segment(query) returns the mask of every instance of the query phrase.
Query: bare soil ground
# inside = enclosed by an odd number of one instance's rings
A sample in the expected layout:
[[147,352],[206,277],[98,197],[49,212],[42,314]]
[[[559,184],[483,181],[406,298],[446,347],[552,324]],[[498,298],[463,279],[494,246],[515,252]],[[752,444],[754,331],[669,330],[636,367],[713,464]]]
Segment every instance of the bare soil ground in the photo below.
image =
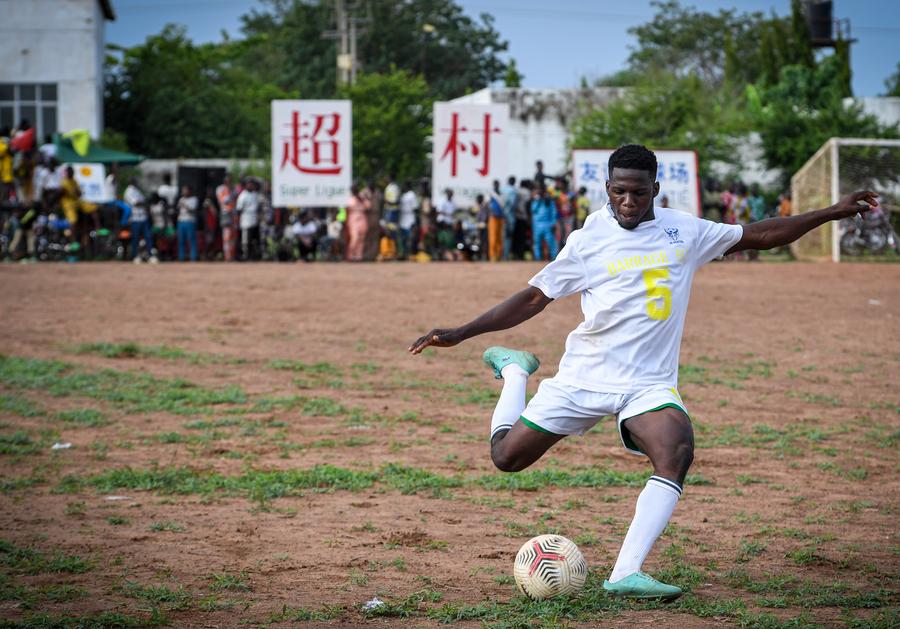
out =
[[[600,589],[633,513],[634,501],[649,471],[646,460],[625,453],[608,419],[582,438],[565,439],[531,470],[511,476],[493,470],[488,454],[487,427],[499,384],[479,359],[485,345],[502,344],[535,350],[544,362],[528,389],[554,374],[567,334],[581,319],[577,298],[563,300],[514,330],[413,357],[404,350],[430,327],[460,324],[521,287],[539,266],[524,264],[248,265],[41,265],[0,267],[4,299],[0,324],[0,621],[15,626],[137,626],[220,627],[297,622],[317,626],[596,626],[897,626],[900,566],[897,518],[900,415],[900,265],[715,263],[696,277],[681,355],[681,391],[694,417],[698,451],[684,498],[644,568],[686,588],[688,595],[671,605],[643,605],[607,600]],[[555,531],[577,541],[593,572],[582,598],[533,604],[515,594],[511,558],[529,536]],[[387,602],[376,615],[362,613],[361,605],[376,596]]]

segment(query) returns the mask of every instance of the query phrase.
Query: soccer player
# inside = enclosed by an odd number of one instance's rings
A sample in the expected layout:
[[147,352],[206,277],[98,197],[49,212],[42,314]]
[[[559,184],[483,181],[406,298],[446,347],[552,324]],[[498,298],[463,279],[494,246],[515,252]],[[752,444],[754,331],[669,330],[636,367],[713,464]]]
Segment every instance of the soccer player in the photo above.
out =
[[656,154],[641,145],[625,145],[609,158],[608,207],[589,216],[582,229],[574,231],[560,254],[529,281],[528,287],[461,327],[432,329],[408,348],[415,355],[430,346],[449,347],[480,334],[511,328],[539,314],[551,301],[580,292],[584,320],[569,336],[556,376],[542,381],[534,398],[525,406],[526,380],[540,365],[533,353],[491,346],[484,353],[484,360],[504,383],[491,423],[491,458],[498,469],[510,473],[526,469],[564,436],[585,433],[604,416],[615,414],[623,446],[630,452],[648,456],[654,471],[638,498],[634,516],[613,570],[603,587],[612,595],[636,598],[672,600],[682,594],[680,588],[657,581],[640,570],[647,554],[665,527],[681,495],[685,478],[693,459],[693,432],[688,412],[677,390],[678,357],[692,279],[699,267],[723,255],[747,249],[761,250],[789,244],[817,226],[864,212],[877,204],[875,192],[863,191],[846,196],[834,206],[789,217],[769,219],[743,226],[709,222],[676,210],[653,206],[659,191]]

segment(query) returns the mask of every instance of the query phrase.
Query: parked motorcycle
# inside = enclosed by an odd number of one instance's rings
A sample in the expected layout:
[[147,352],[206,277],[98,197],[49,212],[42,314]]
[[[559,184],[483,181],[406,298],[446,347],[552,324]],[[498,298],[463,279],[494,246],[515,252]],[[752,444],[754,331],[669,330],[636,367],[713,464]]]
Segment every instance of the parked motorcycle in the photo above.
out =
[[889,251],[900,253],[900,239],[891,224],[887,213],[880,208],[876,208],[863,215],[858,214],[853,217],[841,221],[842,234],[840,240],[841,253],[850,256],[858,256],[865,253],[880,254]]

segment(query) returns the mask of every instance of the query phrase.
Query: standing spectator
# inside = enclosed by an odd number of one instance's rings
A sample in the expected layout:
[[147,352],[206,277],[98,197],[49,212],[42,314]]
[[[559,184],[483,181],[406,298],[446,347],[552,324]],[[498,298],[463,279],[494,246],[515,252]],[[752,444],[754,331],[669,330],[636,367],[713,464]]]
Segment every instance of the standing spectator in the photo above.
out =
[[277,235],[276,214],[271,202],[271,189],[268,182],[263,182],[259,198],[260,236],[262,257],[267,260],[274,259],[277,252]]
[[441,201],[437,208],[436,218],[437,236],[437,247],[440,258],[445,258],[450,251],[455,251],[456,243],[456,239],[454,231],[454,220],[457,208],[453,200],[453,190],[449,189],[445,189],[445,199]]
[[789,190],[779,196],[779,202],[778,215],[781,217],[787,217],[792,215],[792,202],[791,191]]
[[732,183],[723,190],[721,194],[721,200],[722,222],[728,224],[736,224],[737,222],[734,210],[734,205],[736,197],[734,184]]
[[489,215],[487,220],[488,226],[488,259],[494,262],[499,261],[503,258],[505,224],[504,201],[500,186],[499,180],[494,180],[489,203]]
[[349,235],[349,242],[347,250],[348,259],[352,261],[362,261],[369,228],[369,220],[368,216],[372,208],[370,199],[361,195],[358,185],[354,184],[351,188],[351,195],[347,203],[347,227]]
[[56,158],[57,152],[57,148],[50,135],[49,134],[44,137],[44,143],[37,149],[40,154],[40,161],[45,164],[48,163],[51,158]]
[[[757,222],[766,218],[766,203],[761,193],[758,185],[754,184],[751,189],[747,202],[749,210],[749,223]],[[748,256],[751,261],[759,260],[759,250],[750,249],[746,251]]]
[[329,209],[326,219],[326,233],[325,238],[321,245],[324,258],[329,261],[338,261],[343,259],[343,249],[344,237],[343,233],[344,223],[338,220],[336,209]]
[[[79,223],[80,217],[84,214],[93,214],[96,209],[95,205],[82,200],[82,191],[74,176],[74,170],[72,166],[66,166],[64,173],[64,177],[61,183],[61,191],[60,204],[65,217],[76,234],[76,241],[87,239],[87,231]],[[84,247],[85,243],[83,241],[80,246]]]
[[398,256],[400,260],[405,260],[411,255],[415,253],[415,241],[419,240],[415,236],[416,218],[419,202],[411,181],[406,179],[403,188],[403,192],[400,198],[399,221],[399,243]]
[[[472,209],[472,213],[475,219],[476,227],[478,231],[480,244],[479,251],[479,258],[483,259],[489,242],[488,237],[488,220],[490,216],[490,204],[481,193],[476,196],[476,202]],[[459,244],[459,237],[457,241]]]
[[748,199],[749,209],[749,222],[757,222],[765,219],[767,212],[765,199],[762,195],[758,184],[753,184],[750,195]]
[[176,186],[172,184],[172,174],[167,172],[162,175],[163,183],[158,186],[156,192],[167,205],[167,210],[170,211],[175,207],[176,199],[178,195],[178,190]]
[[204,199],[202,206],[202,215],[204,238],[204,257],[208,260],[214,260],[219,250],[218,225],[219,221],[215,195],[214,191],[212,187],[208,187]]
[[399,185],[396,181],[396,174],[392,171],[389,175],[389,181],[384,190],[384,219],[383,224],[388,236],[395,242],[395,247],[398,253],[402,250],[399,241],[400,237],[399,230],[399,222],[401,190]]
[[502,259],[509,260],[511,255],[516,223],[516,216],[517,206],[519,199],[515,184],[517,179],[513,176],[510,176],[501,191],[502,199],[504,220],[503,241],[503,250]]
[[37,193],[45,212],[55,211],[58,206],[61,194],[62,178],[62,173],[55,158],[50,158],[46,166],[39,168],[36,172],[36,187]]
[[0,130],[0,206],[5,206],[10,204],[11,198],[15,196],[15,186],[13,170],[13,161],[12,150],[10,146],[10,131],[8,127],[5,127]]
[[568,186],[566,180],[562,178],[556,178],[556,189],[557,193],[556,198],[558,215],[559,233],[559,246],[563,247],[575,226],[575,216],[571,201],[568,192]]
[[258,259],[259,245],[259,195],[257,182],[253,180],[248,180],[237,198],[236,205],[236,210],[239,216],[239,224],[241,232],[242,254],[242,260]]
[[584,224],[590,212],[590,200],[587,196],[587,189],[585,186],[581,186],[578,190],[574,198],[575,218],[575,225],[576,229],[580,229]]
[[558,252],[558,244],[554,235],[555,228],[558,220],[556,204],[549,192],[544,184],[539,184],[531,202],[533,245],[534,260],[539,261],[543,259],[542,246],[546,242],[550,260],[554,260]]
[[197,261],[197,216],[199,201],[189,185],[184,185],[177,204],[178,214],[177,223],[178,257],[182,263],[185,259],[185,248],[190,245],[190,261]]
[[545,183],[546,176],[543,169],[544,167],[542,160],[538,160],[535,164],[536,168],[536,172],[532,180],[534,185],[539,187]]
[[104,203],[109,204],[114,204],[118,198],[118,169],[116,163],[110,165],[109,171],[104,179]]
[[436,245],[436,219],[434,209],[431,198],[431,192],[430,187],[427,181],[422,181],[420,188],[420,207],[418,225],[418,241],[417,256],[418,261],[425,261],[433,259],[437,256]]
[[153,238],[148,215],[148,204],[143,194],[138,187],[136,179],[131,177],[123,195],[123,202],[130,207],[131,255],[134,263],[138,264],[143,262],[139,248],[140,242],[143,237],[149,260],[153,263],[157,261],[153,248]]
[[[38,214],[34,206],[33,202],[22,205],[17,208],[13,225],[13,237],[9,245],[9,254],[15,258],[23,262],[30,260],[35,261],[34,255],[35,247],[35,237],[33,226]],[[25,252],[18,256],[18,250],[23,239],[25,242]]]
[[365,236],[366,239],[363,250],[363,260],[372,261],[376,259],[379,253],[380,245],[380,223],[384,206],[384,196],[381,189],[376,183],[374,179],[370,179],[361,194],[368,204],[367,215],[367,226]]
[[708,220],[715,222],[722,222],[724,212],[723,199],[719,184],[717,180],[711,177],[707,177],[704,182],[704,187],[701,198],[703,217]]
[[517,193],[516,216],[512,247],[512,252],[515,259],[524,261],[526,252],[528,248],[528,232],[531,221],[531,214],[530,210],[532,193],[532,183],[527,179],[521,181]]
[[236,260],[236,255],[238,232],[238,227],[236,217],[236,195],[232,186],[232,180],[230,175],[226,175],[222,183],[216,189],[216,197],[220,210],[220,221],[222,232],[222,247],[224,260],[228,262]]

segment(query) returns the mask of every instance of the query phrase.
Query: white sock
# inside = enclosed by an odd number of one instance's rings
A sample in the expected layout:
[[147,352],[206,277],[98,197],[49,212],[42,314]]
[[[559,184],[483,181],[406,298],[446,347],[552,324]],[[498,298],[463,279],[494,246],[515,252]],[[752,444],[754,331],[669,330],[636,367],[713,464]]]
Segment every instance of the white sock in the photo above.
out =
[[520,365],[513,363],[504,366],[500,373],[503,379],[503,387],[492,417],[490,437],[492,438],[498,430],[509,430],[520,417],[526,406],[526,386],[528,374]]
[[634,518],[627,533],[613,570],[609,578],[610,583],[614,583],[632,574],[641,570],[642,565],[653,545],[666,526],[681,495],[682,490],[676,482],[657,476],[652,476],[638,497]]

